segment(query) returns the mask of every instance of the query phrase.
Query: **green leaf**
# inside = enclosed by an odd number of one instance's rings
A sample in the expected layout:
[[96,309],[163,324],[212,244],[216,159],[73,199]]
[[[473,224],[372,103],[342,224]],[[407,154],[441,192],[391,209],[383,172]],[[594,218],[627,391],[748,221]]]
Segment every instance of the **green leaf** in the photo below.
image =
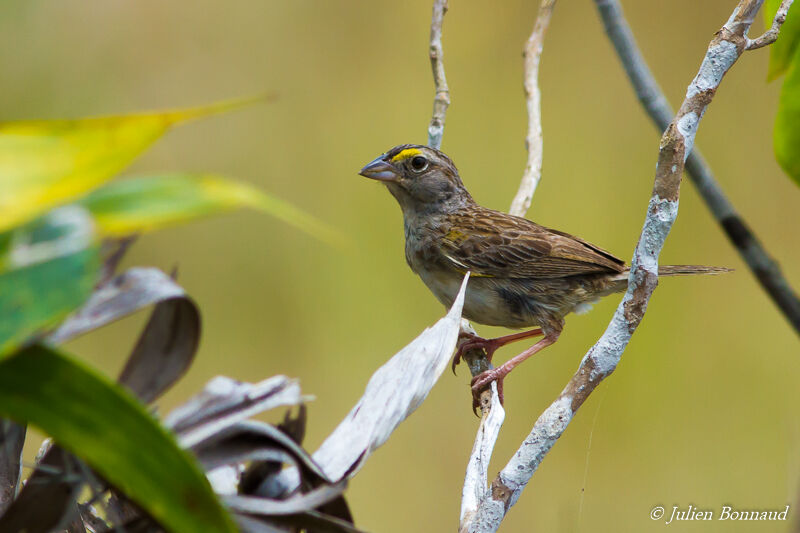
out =
[[6,239],[6,253],[0,260],[0,357],[29,340],[33,336],[45,329],[53,326],[84,302],[91,292],[98,277],[99,267],[98,247],[94,242],[92,221],[88,213],[82,208],[71,206],[55,210],[34,222],[10,232]]
[[229,110],[251,102],[240,100],[181,110],[70,120],[43,120],[0,123],[0,232],[32,219],[47,210],[84,194],[113,177],[173,125],[180,122]]
[[781,89],[773,135],[774,147],[777,161],[784,170],[794,181],[800,185],[800,55],[788,71]]
[[[770,51],[767,80],[772,81],[787,71],[792,62],[797,48],[800,43],[800,11],[795,8],[790,9],[785,22],[781,28],[777,41],[770,45]],[[781,1],[782,0],[766,0],[763,9],[766,30],[770,28]]]
[[192,219],[242,207],[250,207],[272,215],[331,244],[340,244],[343,240],[339,234],[312,216],[286,202],[270,196],[247,184],[215,175],[168,174],[164,175],[133,178],[114,182],[95,190],[80,201],[80,205],[90,209],[102,233],[113,236],[121,236],[149,231]]
[[191,456],[179,448],[174,438],[123,388],[75,360],[47,347],[32,346],[0,362],[0,416],[35,425],[52,437],[62,446],[84,460],[97,472],[139,505],[165,528],[174,532],[235,532],[236,528]]

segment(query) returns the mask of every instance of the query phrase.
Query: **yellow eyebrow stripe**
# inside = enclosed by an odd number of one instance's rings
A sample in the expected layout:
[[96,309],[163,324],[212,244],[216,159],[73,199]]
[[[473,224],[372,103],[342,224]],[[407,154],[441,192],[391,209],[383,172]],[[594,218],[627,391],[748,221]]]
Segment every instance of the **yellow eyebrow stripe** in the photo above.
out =
[[421,150],[413,148],[408,148],[410,149],[405,149],[400,152],[391,159],[392,162],[398,162],[421,154]]

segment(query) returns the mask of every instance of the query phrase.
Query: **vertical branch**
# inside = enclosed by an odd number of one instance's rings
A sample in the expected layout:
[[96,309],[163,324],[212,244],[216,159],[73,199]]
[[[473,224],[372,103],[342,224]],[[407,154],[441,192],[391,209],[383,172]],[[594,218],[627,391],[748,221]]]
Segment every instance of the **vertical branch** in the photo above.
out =
[[[528,132],[526,138],[528,159],[521,183],[510,209],[510,214],[523,217],[529,207],[534,193],[541,176],[543,145],[541,118],[541,96],[538,84],[539,65],[546,31],[549,25],[556,0],[542,0],[532,32],[526,43],[524,51],[524,86],[528,115]],[[480,393],[481,420],[467,467],[462,493],[459,531],[463,533],[473,531],[482,503],[488,496],[488,472],[489,462],[506,413],[499,401],[495,382]],[[464,354],[464,359],[467,363],[473,377],[491,368],[484,350],[473,350]]]
[[509,509],[515,503],[543,459],[563,433],[576,412],[600,382],[614,371],[632,335],[642,320],[650,298],[658,283],[658,257],[678,212],[680,184],[685,162],[693,145],[699,123],[725,75],[745,50],[748,42],[746,35],[763,0],[740,0],[732,15],[710,43],[697,75],[689,86],[682,105],[662,136],[653,189],[640,238],[634,251],[627,290],[604,334],[584,356],[578,369],[556,400],[545,410],[515,454],[492,482],[491,489],[486,492],[470,522],[462,525],[461,531],[474,533],[495,532]]
[[[800,300],[781,272],[778,264],[774,261],[725,194],[699,150],[695,147],[690,154],[686,164],[686,171],[709,209],[762,287],[794,328],[800,335]],[[661,131],[666,128],[674,113],[650,70],[639,49],[618,0],[594,0],[608,35],[622,63],[630,82],[647,114]],[[784,0],[779,8],[772,26],[763,36],[748,42],[747,49],[754,49],[774,41],[784,21],[792,0]]]
[[528,158],[518,191],[512,201],[509,213],[520,217],[524,216],[531,204],[532,198],[541,177],[543,153],[543,139],[541,119],[541,94],[538,83],[539,66],[545,34],[550,22],[556,0],[543,0],[539,9],[533,30],[525,45],[524,54],[524,88],[526,99],[528,119],[528,129],[526,137],[526,146],[528,153]]
[[[434,0],[431,23],[429,52],[435,88],[432,117],[428,129],[428,146],[439,149],[441,145],[446,115],[450,102],[449,90],[446,79],[443,59],[442,34],[443,18],[448,9],[448,0]],[[484,350],[479,348],[466,351],[463,357],[473,376],[474,376],[492,367]],[[492,397],[497,395],[496,389],[488,387],[481,393],[479,405],[484,417],[489,411],[493,402]],[[476,334],[467,321],[462,319],[461,333]]]
[[473,448],[469,459],[462,490],[462,499],[459,519],[460,523],[459,533],[469,532],[469,526],[474,521],[481,502],[485,497],[488,484],[488,467],[495,444],[505,417],[505,411],[499,400],[497,392],[497,384],[493,382],[489,391],[481,399],[481,405],[482,415]]
[[449,90],[446,79],[443,60],[442,35],[443,18],[448,8],[448,0],[434,0],[431,24],[429,53],[435,86],[435,94],[432,117],[428,129],[428,145],[433,148],[439,149],[441,145],[445,122],[446,113],[450,102]]

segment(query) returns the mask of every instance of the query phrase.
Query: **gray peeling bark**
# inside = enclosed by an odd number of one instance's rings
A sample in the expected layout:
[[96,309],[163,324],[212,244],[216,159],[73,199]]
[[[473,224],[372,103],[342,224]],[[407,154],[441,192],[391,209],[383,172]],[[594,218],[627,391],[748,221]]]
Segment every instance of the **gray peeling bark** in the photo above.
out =
[[763,0],[741,0],[726,23],[712,40],[697,75],[687,89],[686,97],[677,114],[662,136],[654,185],[643,229],[634,253],[628,289],[605,333],[583,358],[580,366],[557,400],[540,416],[530,433],[513,457],[493,481],[490,489],[469,524],[462,524],[462,531],[481,532],[496,531],[509,508],[516,502],[541,461],[564,431],[577,410],[600,382],[614,371],[633,333],[641,321],[658,280],[658,256],[677,214],[681,178],[686,157],[691,150],[699,123],[723,77],[745,50],[749,41],[746,35]]

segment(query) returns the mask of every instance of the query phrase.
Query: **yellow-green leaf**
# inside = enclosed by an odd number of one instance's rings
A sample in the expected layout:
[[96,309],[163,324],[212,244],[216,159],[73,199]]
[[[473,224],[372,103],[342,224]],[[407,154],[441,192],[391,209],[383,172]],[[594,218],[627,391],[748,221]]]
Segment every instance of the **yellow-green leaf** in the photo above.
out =
[[[800,41],[800,11],[797,7],[790,9],[785,22],[782,27],[777,41],[770,45],[769,60],[767,80],[772,81],[787,71]],[[766,0],[763,8],[765,28],[770,29],[781,0]]]
[[214,175],[167,174],[163,175],[132,178],[114,182],[95,190],[79,202],[93,214],[101,232],[114,237],[149,231],[195,218],[242,207],[250,207],[270,214],[319,238],[332,244],[342,243],[342,236],[312,216],[286,202],[268,195],[245,183]]
[[781,89],[773,134],[774,147],[777,161],[786,172],[800,186],[800,55],[797,55],[788,71]]
[[43,120],[0,123],[0,232],[25,222],[53,207],[73,200],[112,178],[174,124],[241,106],[252,101],[241,100],[182,110],[69,120]]
[[192,457],[178,446],[174,438],[123,388],[85,365],[50,348],[42,346],[32,346],[0,362],[0,416],[36,426],[55,439],[57,443],[84,460],[97,472],[120,490],[169,531],[177,533],[233,533],[237,530]]

